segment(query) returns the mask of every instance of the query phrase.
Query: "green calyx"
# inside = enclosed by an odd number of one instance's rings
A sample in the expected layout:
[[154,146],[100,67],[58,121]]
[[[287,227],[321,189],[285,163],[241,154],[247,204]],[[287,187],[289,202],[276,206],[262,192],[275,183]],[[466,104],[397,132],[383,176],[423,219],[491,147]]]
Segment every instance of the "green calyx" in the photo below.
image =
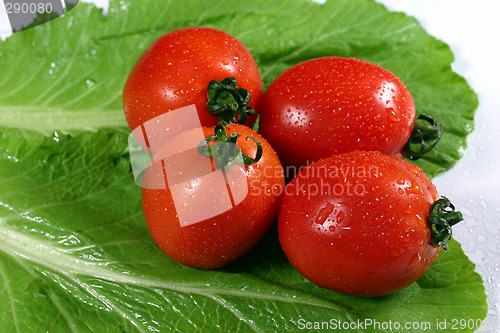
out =
[[216,116],[221,120],[227,123],[233,123],[244,124],[246,120],[247,116],[255,115],[255,111],[256,110],[246,105],[250,102],[251,98],[249,91],[243,88],[237,87],[237,79],[233,77],[228,77],[221,81],[211,80],[207,88],[208,99],[207,106],[207,112]]
[[403,149],[403,155],[411,160],[417,160],[432,150],[440,140],[443,134],[443,124],[438,125],[434,119],[425,115],[419,115],[416,119],[410,138]]
[[[249,136],[245,137],[254,141],[257,146],[257,152],[255,158],[252,158],[242,153],[236,142],[241,135],[236,133],[227,134],[226,128],[229,129],[229,124],[221,120],[215,127],[214,131],[214,135],[203,140],[199,144],[197,149],[201,155],[214,158],[217,162],[217,168],[224,172],[228,170],[234,162],[246,165],[256,164],[262,158],[262,146],[258,140]],[[214,143],[209,145],[210,141],[215,141]]]
[[451,227],[463,220],[463,216],[461,212],[455,210],[454,206],[447,197],[442,197],[433,203],[431,210],[428,216],[428,223],[431,229],[432,245],[436,245],[440,246],[445,250],[449,249],[446,239],[451,239],[452,231]]

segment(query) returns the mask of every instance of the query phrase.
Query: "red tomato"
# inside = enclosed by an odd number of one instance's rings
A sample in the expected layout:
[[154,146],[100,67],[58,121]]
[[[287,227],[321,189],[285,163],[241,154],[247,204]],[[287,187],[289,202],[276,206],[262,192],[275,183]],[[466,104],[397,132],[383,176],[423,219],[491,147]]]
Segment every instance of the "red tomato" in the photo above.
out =
[[293,166],[298,168],[321,158],[358,149],[370,151],[380,151],[385,154],[398,155],[410,136],[415,118],[415,109],[414,102],[410,94],[399,78],[381,67],[371,63],[352,58],[325,57],[305,61],[290,68],[277,77],[268,88],[263,98],[260,125],[260,132],[276,150],[284,166]]
[[434,202],[439,198],[435,187],[421,169],[404,160],[376,152],[353,151],[318,161],[303,169],[288,185],[283,198],[278,220],[279,238],[284,251],[292,264],[303,276],[321,287],[345,293],[366,296],[378,296],[393,293],[411,284],[423,274],[437,256],[441,247],[432,244],[431,229],[428,224],[428,215]]
[[[238,40],[225,32],[212,28],[198,27],[196,28],[185,28],[173,31],[159,38],[145,51],[132,70],[126,83],[123,94],[123,104],[127,121],[132,130],[149,120],[166,112],[186,106],[195,104],[201,121],[202,126],[214,126],[219,118],[208,113],[206,109],[208,83],[212,80],[220,81],[228,77],[236,77],[239,87],[247,89],[252,96],[249,105],[258,111],[258,106],[262,96],[262,83],[256,62],[246,47]],[[256,117],[249,117],[246,124],[252,124]]]
[[[144,214],[151,234],[158,245],[168,256],[182,264],[205,269],[221,267],[237,259],[258,243],[275,220],[284,186],[283,170],[277,155],[270,145],[261,136],[251,129],[243,125],[231,124],[227,134],[236,133],[242,134],[236,141],[242,153],[253,158],[256,154],[257,148],[255,141],[244,138],[250,136],[258,140],[262,146],[262,156],[257,163],[245,166],[235,163],[224,173],[219,170],[214,172],[211,165],[215,163],[211,158],[200,155],[197,150],[191,148],[197,146],[200,140],[193,131],[187,131],[175,138],[154,158],[158,161],[165,156],[174,156],[170,163],[166,158],[158,168],[152,167],[148,168],[145,174],[142,196]],[[165,182],[164,169],[169,186],[165,189],[151,189],[149,185]],[[214,127],[203,129],[205,138],[214,135]],[[170,165],[173,171],[168,171]]]

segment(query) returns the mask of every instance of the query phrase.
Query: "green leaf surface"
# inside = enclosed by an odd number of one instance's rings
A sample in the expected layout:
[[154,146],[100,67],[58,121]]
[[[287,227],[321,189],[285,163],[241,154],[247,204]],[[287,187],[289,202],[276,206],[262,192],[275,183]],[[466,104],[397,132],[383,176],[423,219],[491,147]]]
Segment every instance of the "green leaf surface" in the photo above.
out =
[[[419,109],[445,123],[445,136],[434,153],[418,162],[430,176],[449,168],[459,159],[466,143],[466,135],[472,130],[477,98],[464,79],[451,71],[452,54],[445,44],[428,35],[415,20],[400,13],[392,13],[370,0],[331,0],[323,6],[304,0],[267,1],[180,1],[111,1],[107,19],[95,7],[81,3],[64,17],[19,33],[0,44],[0,240],[0,332],[103,332],[163,332],[296,331],[306,322],[355,322],[370,319],[380,322],[430,322],[432,332],[439,332],[435,322],[454,319],[483,319],[486,314],[486,298],[481,278],[455,241],[450,241],[450,251],[442,252],[426,274],[413,285],[391,296],[370,299],[345,295],[319,288],[301,277],[288,262],[280,248],[274,228],[251,253],[223,269],[204,271],[183,266],[171,260],[158,249],[148,232],[141,208],[140,189],[135,184],[131,173],[127,148],[128,132],[121,105],[121,92],[128,73],[143,50],[160,35],[177,28],[199,25],[216,27],[231,33],[249,47],[258,62],[266,86],[283,70],[298,62],[314,57],[330,55],[353,56],[377,63],[396,73],[409,88]],[[338,329],[337,332],[398,332],[381,327],[370,329]],[[399,331],[416,333],[422,330],[409,328]],[[460,329],[455,332],[470,332],[474,329]]]

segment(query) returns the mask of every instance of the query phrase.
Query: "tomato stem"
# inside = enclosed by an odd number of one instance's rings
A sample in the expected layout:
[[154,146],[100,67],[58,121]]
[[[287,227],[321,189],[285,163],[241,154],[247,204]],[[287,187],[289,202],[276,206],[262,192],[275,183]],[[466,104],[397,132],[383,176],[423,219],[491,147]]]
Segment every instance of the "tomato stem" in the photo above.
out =
[[[229,129],[229,124],[224,121],[219,121],[214,130],[214,135],[204,139],[198,145],[198,152],[202,155],[215,158],[217,162],[217,168],[225,172],[230,168],[234,162],[246,165],[250,165],[258,162],[262,156],[262,146],[258,140],[250,136],[246,136],[246,140],[251,139],[257,144],[257,152],[255,158],[252,158],[242,153],[236,142],[241,135],[237,133],[231,133],[228,137],[226,129]],[[209,145],[210,142],[215,140],[215,143]]]
[[233,123],[244,124],[246,120],[247,116],[255,115],[255,111],[256,110],[246,105],[250,102],[251,98],[249,91],[243,88],[237,86],[237,79],[233,77],[228,77],[221,81],[213,80],[209,82],[207,89],[208,98],[207,107],[207,111],[211,114],[216,115],[219,119],[228,123]]
[[445,250],[449,249],[446,239],[451,239],[452,231],[451,227],[463,220],[463,216],[461,212],[455,210],[455,206],[451,203],[449,199],[443,196],[435,202],[433,204],[430,212],[428,216],[428,223],[431,229],[432,245],[440,245]]
[[443,136],[443,125],[442,123],[438,125],[434,119],[429,116],[423,115],[419,115],[416,120],[410,138],[403,149],[403,155],[411,160],[417,160],[432,150],[437,144]]

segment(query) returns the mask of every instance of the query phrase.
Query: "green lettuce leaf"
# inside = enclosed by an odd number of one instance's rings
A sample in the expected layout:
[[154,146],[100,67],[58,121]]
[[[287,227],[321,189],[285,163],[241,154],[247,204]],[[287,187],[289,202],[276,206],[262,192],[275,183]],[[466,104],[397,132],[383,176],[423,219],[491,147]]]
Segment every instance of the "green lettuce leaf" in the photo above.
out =
[[[415,20],[399,13],[392,13],[370,0],[330,0],[325,6],[302,0],[271,1],[141,1],[124,0],[111,2],[107,19],[95,7],[81,3],[64,17],[17,34],[0,44],[0,251],[0,332],[60,332],[237,331],[296,331],[307,322],[351,323],[368,319],[380,322],[429,322],[432,332],[439,332],[435,323],[455,319],[483,319],[486,314],[486,298],[481,278],[456,241],[450,242],[450,250],[442,253],[423,277],[406,289],[390,296],[369,299],[340,294],[317,287],[300,276],[288,262],[280,248],[274,227],[254,250],[233,264],[219,270],[205,271],[182,266],[171,260],[158,249],[148,232],[141,209],[140,190],[135,184],[131,173],[127,147],[128,131],[121,106],[121,91],[129,71],[143,50],[155,39],[170,30],[190,25],[212,26],[227,31],[243,41],[257,58],[266,86],[283,70],[300,61],[324,55],[354,56],[376,62],[397,74],[409,88],[419,108],[445,123],[445,137],[434,153],[419,163],[431,175],[450,167],[457,161],[465,147],[466,135],[472,130],[477,98],[463,79],[451,71],[452,54],[445,44],[427,35]],[[372,332],[397,332],[395,328],[373,327],[365,330]],[[364,330],[355,328],[337,330],[344,332],[360,332]],[[470,332],[475,329],[469,326],[456,332]],[[404,332],[421,332],[419,328],[407,328]]]

